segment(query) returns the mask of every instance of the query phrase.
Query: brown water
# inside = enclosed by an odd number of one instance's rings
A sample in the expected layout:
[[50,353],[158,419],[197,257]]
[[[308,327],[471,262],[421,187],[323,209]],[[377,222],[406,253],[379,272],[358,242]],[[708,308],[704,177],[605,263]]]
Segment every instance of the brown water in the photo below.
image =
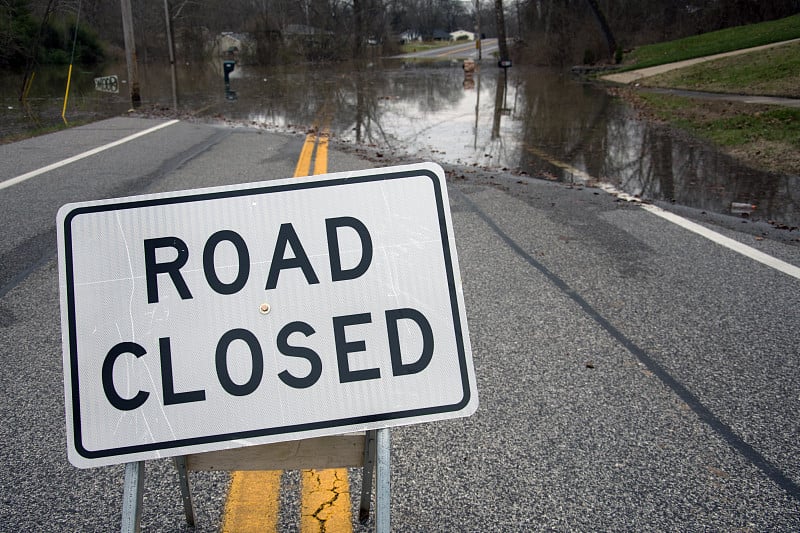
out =
[[[473,75],[466,76],[460,62],[420,63],[391,60],[362,65],[304,65],[271,68],[237,65],[226,89],[221,62],[179,67],[177,80],[179,109],[183,116],[225,121],[278,130],[303,131],[313,127],[328,128],[335,139],[372,146],[391,154],[460,165],[512,169],[547,179],[589,185],[608,184],[623,192],[655,200],[665,200],[711,212],[732,213],[732,203],[757,205],[750,218],[800,226],[800,178],[747,169],[703,142],[672,134],[662,127],[637,119],[628,107],[599,88],[554,70],[514,67],[505,72],[487,59]],[[38,123],[45,125],[60,122],[67,68],[38,72],[25,109],[18,102],[19,77],[5,75],[0,83],[0,135]],[[130,106],[124,65],[114,65],[97,72],[75,71],[66,116],[69,121],[124,114]],[[139,70],[143,110],[156,113],[172,106],[172,87],[169,68],[148,66]],[[93,77],[117,74],[120,78],[120,94],[95,91]]]

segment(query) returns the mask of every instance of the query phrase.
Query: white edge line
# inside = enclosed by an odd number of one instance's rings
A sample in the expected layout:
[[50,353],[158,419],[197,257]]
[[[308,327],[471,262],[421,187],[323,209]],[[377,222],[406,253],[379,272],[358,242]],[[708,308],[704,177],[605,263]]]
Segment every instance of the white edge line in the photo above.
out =
[[[635,203],[651,213],[697,234],[731,250],[795,278],[800,280],[800,267],[790,264],[716,232],[696,223],[654,205],[644,203],[638,198],[618,190],[610,184],[602,183],[599,188],[610,194],[614,195],[622,200]],[[575,169],[578,173],[582,171]]]
[[[645,204],[639,198],[623,192],[610,184],[600,182],[597,187],[612,195],[616,196],[622,200],[635,203],[651,213],[695,233],[731,250],[795,278],[800,280],[800,268],[769,255],[737,241],[724,236],[703,226],[651,204]],[[592,176],[587,173],[568,164],[562,162],[541,150],[529,148],[529,151],[555,165],[583,179],[592,180]]]
[[[607,183],[599,183],[598,188],[608,193],[616,196],[622,200],[635,203],[651,213],[697,234],[731,250],[795,278],[800,280],[800,268],[776,258],[730,238],[724,236],[699,224],[690,221],[682,217],[651,204],[645,204],[639,198],[620,191],[612,185]],[[541,150],[528,149],[551,163],[583,179],[592,180],[592,176],[581,170],[558,160]]]
[[795,278],[800,280],[800,268],[764,253],[749,246],[727,237],[698,224],[653,205],[645,204],[641,204],[642,207],[653,214],[693,232],[734,251]]
[[27,173],[9,179],[0,183],[0,190],[7,188],[39,175],[91,156],[106,150],[120,145],[140,137],[151,133],[179,122],[176,118],[150,128],[136,133],[110,143],[95,148],[68,158]]

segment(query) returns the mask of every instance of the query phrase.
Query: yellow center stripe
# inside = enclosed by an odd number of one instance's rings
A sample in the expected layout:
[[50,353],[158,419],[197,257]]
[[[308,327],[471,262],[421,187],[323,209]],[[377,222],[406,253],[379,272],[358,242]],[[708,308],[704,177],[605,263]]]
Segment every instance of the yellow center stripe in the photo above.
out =
[[351,505],[347,469],[343,468],[319,470],[303,470],[301,480],[301,511],[300,532],[305,533],[329,533],[352,532]]
[[276,531],[279,513],[279,496],[281,471],[237,471],[232,473],[231,483],[224,513],[222,531],[224,533]]
[[[300,532],[305,533],[352,533],[351,504],[347,468],[339,469],[313,470],[303,470],[301,480],[301,511]],[[314,175],[327,174],[327,165],[329,130],[325,127],[319,135],[309,134],[304,144],[294,177],[308,175],[311,162],[311,153],[316,143],[316,157],[314,161]]]
[[[312,175],[311,170],[311,164],[313,159],[314,161],[314,175],[324,174],[327,173],[327,161],[328,149],[329,129],[325,128],[318,134],[313,132],[308,134],[303,145],[295,170],[294,177],[300,177]],[[314,158],[315,147],[316,149],[316,161]]]
[[325,128],[319,137],[318,142],[317,149],[314,172],[315,175],[323,174],[327,173],[327,163],[328,147],[329,131]]
[[294,177],[299,177],[311,175],[310,170],[311,162],[317,138],[315,133],[309,133],[307,136],[302,148],[295,170]]
[[[232,473],[231,482],[223,518],[222,533],[277,532],[279,512],[280,471],[237,471]],[[300,531],[304,533],[327,533],[352,532],[351,504],[347,468],[319,470],[303,470],[301,480],[301,506]],[[316,159],[314,163],[314,175],[327,173],[329,129],[325,127],[320,134],[309,133],[304,142],[293,177],[309,176],[316,147]]]

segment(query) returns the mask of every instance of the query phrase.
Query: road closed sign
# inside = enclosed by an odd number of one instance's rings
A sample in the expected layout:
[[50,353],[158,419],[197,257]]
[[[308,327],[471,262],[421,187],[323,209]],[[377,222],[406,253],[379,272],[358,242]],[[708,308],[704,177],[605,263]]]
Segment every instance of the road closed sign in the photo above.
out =
[[65,205],[59,210],[57,222],[68,457],[76,467],[89,467],[468,416],[477,409],[478,399],[445,178],[439,165],[422,164]]

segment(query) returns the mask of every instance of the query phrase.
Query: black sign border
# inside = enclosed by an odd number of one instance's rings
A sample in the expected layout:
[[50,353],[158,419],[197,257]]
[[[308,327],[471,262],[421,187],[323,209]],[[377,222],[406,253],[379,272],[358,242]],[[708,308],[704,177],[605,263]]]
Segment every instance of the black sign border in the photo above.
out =
[[[459,411],[470,403],[471,392],[458,297],[446,215],[442,183],[436,173],[428,169],[412,170],[307,181],[289,182],[273,185],[160,198],[136,199],[92,206],[77,207],[65,214],[63,224],[64,253],[63,262],[65,271],[69,348],[70,375],[72,399],[72,432],[75,451],[85,459],[94,460],[110,457],[122,457],[126,455],[214,443],[365,424]],[[431,407],[375,414],[331,420],[231,433],[227,433],[99,450],[90,450],[83,447],[82,438],[78,368],[78,355],[73,278],[72,232],[71,223],[74,218],[86,214],[156,206],[222,199],[282,192],[376,182],[419,177],[428,177],[433,184],[445,265],[462,386],[463,397],[457,403]]]

